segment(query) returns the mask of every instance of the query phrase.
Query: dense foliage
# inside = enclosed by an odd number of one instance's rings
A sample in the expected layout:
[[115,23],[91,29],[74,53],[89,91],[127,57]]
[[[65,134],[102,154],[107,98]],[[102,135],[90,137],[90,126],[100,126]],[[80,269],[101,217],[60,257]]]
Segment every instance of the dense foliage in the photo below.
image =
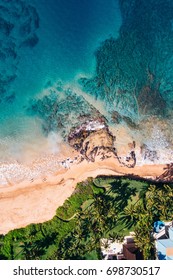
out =
[[56,215],[52,220],[41,224],[33,224],[21,229],[11,231],[6,235],[0,237],[0,258],[3,259],[101,259],[100,244],[100,239],[104,237],[118,239],[122,239],[130,230],[134,231],[136,235],[135,239],[138,246],[143,253],[144,259],[154,259],[154,242],[152,237],[153,225],[154,221],[159,219],[166,220],[171,220],[173,216],[173,206],[172,202],[173,196],[173,186],[161,184],[152,185],[148,182],[142,181],[138,181],[125,178],[107,177],[101,177],[94,179],[89,179],[82,183],[78,184],[72,196],[65,202],[63,206],[58,208]]

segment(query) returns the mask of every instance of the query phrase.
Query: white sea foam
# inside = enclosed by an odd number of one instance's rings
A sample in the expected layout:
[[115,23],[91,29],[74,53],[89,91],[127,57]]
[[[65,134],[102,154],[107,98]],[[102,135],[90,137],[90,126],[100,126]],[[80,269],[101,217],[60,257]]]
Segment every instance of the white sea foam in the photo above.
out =
[[48,135],[47,142],[48,140],[48,150],[52,152],[50,153],[58,153],[60,151],[59,147],[59,143],[60,145],[63,141],[63,140],[62,136],[58,133],[52,131],[52,133],[51,131]]

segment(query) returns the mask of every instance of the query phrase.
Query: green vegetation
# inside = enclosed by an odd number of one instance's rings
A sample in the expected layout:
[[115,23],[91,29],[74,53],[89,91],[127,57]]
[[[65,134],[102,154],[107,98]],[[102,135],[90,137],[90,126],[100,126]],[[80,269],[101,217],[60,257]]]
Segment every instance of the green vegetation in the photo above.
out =
[[11,231],[4,236],[0,235],[0,259],[101,259],[100,244],[100,239],[104,237],[117,239],[120,240],[132,230],[136,232],[136,242],[143,253],[145,259],[154,259],[154,247],[151,233],[154,221],[159,219],[168,220],[172,219],[173,215],[173,206],[172,202],[173,196],[173,185],[156,184],[156,186],[151,185],[150,182],[117,177],[105,177],[103,176],[95,179],[90,178],[84,182],[78,184],[73,194],[63,205],[57,209],[56,214],[51,221],[40,224],[33,224],[21,229]]

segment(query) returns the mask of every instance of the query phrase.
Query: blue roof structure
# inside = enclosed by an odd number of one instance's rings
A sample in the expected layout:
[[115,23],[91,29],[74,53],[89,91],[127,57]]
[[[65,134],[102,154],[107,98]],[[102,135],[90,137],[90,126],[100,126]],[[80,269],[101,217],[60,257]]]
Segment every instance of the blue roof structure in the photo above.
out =
[[[173,260],[173,225],[172,227],[173,222],[168,222],[156,221],[154,224],[154,229],[156,241],[157,255],[159,260]],[[163,238],[165,239],[162,239]]]
[[170,227],[169,230],[173,232],[173,227]]
[[173,227],[170,227],[169,230],[169,237],[172,241],[173,239]]
[[173,241],[169,239],[161,239],[156,241],[159,242],[161,245],[162,243],[162,247],[163,246],[166,248],[171,248],[169,247],[173,248]]
[[158,258],[160,260],[165,260],[172,259],[173,261],[173,257],[172,253],[171,255],[168,255],[168,251],[169,249],[173,249],[173,240],[169,239],[159,239],[161,240],[157,240],[157,244]]

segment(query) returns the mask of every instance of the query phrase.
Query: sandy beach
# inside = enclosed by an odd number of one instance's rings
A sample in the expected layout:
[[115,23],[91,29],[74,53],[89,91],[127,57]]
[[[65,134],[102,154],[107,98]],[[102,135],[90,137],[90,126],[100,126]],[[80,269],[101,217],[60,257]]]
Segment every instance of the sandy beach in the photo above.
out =
[[74,190],[77,183],[87,179],[89,177],[95,177],[99,175],[121,175],[134,174],[141,177],[150,178],[155,178],[163,173],[164,165],[152,165],[136,166],[133,168],[128,168],[124,166],[121,166],[117,159],[113,157],[101,161],[97,156],[94,162],[89,162],[85,160],[81,162],[74,163],[68,168],[61,169],[54,173],[54,174],[47,177],[41,176],[43,177],[33,180],[25,180],[19,183],[12,185],[1,186],[0,189],[0,234],[5,234],[13,229],[24,227],[31,223],[40,223],[51,219],[55,214],[58,207],[62,205],[67,198],[70,197]]

